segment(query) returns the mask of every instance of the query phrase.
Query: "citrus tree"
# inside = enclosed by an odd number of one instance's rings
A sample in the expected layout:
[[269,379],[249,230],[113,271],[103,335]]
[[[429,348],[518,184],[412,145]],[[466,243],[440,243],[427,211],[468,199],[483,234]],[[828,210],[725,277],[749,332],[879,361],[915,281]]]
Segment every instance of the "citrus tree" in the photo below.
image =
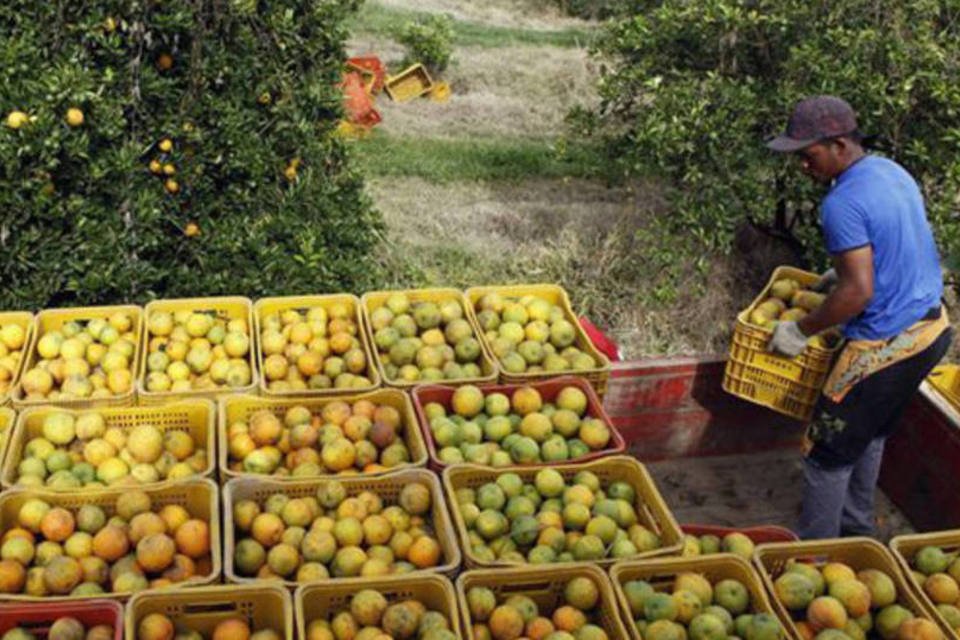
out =
[[0,308],[37,308],[50,305],[142,301],[150,297],[225,294],[257,295],[361,289],[372,276],[370,255],[382,223],[363,196],[361,180],[349,165],[342,144],[332,135],[342,106],[337,88],[345,38],[344,21],[356,8],[357,0],[191,0],[183,2],[116,0],[76,3],[7,0],[0,5],[0,258],[3,268]]
[[625,0],[621,5],[637,8],[612,20],[596,50],[606,64],[601,84],[602,104],[597,110],[577,114],[579,123],[605,140],[611,162],[622,175],[657,173],[670,185],[674,210],[668,222],[711,248],[729,249],[736,227],[746,220],[807,248],[806,257],[816,258],[817,203],[824,192],[812,186],[790,160],[768,153],[762,142],[782,130],[793,104],[804,96],[827,93],[843,96],[857,109],[864,132],[877,135],[876,150],[900,161],[920,181],[940,243],[948,254],[956,253],[960,240],[956,218],[960,177],[960,5],[950,0],[851,0],[840,3],[813,3],[800,0],[664,0],[639,9],[643,3]]

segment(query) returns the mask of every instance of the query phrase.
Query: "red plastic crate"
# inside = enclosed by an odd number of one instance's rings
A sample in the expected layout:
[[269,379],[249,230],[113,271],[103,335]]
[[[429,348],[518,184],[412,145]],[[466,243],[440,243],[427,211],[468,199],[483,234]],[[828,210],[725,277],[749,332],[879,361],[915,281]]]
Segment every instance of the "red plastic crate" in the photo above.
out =
[[73,617],[83,624],[86,630],[97,625],[112,625],[114,629],[114,640],[123,640],[124,623],[122,605],[116,601],[95,599],[79,601],[59,601],[55,603],[8,603],[0,604],[0,635],[16,627],[23,627],[41,640],[46,638],[50,627],[58,618]]
[[[536,466],[550,466],[584,462],[622,453],[626,450],[626,442],[604,409],[602,403],[592,385],[583,378],[576,376],[561,376],[544,381],[523,385],[519,384],[499,385],[495,384],[477,385],[485,395],[497,392],[503,393],[509,397],[514,391],[524,386],[529,386],[537,390],[545,402],[552,402],[564,387],[573,386],[583,391],[587,398],[587,415],[600,419],[610,428],[611,438],[607,448],[592,452],[579,458],[553,462],[541,462],[533,465],[516,464],[511,466],[523,467]],[[449,465],[439,460],[437,447],[425,415],[425,406],[433,401],[442,404],[449,412],[451,399],[456,387],[441,385],[419,385],[413,389],[412,397],[417,417],[429,454],[429,469],[440,472]]]
[[686,534],[697,536],[714,535],[722,539],[726,535],[736,532],[744,534],[756,544],[776,542],[794,542],[800,540],[794,532],[786,528],[775,525],[766,525],[742,528],[717,526],[713,525],[683,524],[680,529]]

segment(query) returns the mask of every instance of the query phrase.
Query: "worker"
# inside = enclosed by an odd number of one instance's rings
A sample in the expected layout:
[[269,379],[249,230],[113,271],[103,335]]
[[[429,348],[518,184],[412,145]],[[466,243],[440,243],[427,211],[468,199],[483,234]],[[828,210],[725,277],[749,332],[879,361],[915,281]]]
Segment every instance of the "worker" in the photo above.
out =
[[804,173],[830,188],[819,208],[823,234],[833,267],[821,276],[818,288],[829,292],[819,307],[798,321],[779,322],[773,332],[768,349],[793,358],[805,349],[809,338],[839,325],[846,340],[829,374],[804,439],[804,488],[797,534],[804,539],[874,534],[874,495],[886,438],[892,434],[916,389],[948,349],[953,334],[941,300],[943,283],[938,254],[918,184],[903,167],[891,160],[865,151],[854,111],[848,103],[836,96],[816,96],[797,103],[784,132],[766,145],[775,152],[795,154]]

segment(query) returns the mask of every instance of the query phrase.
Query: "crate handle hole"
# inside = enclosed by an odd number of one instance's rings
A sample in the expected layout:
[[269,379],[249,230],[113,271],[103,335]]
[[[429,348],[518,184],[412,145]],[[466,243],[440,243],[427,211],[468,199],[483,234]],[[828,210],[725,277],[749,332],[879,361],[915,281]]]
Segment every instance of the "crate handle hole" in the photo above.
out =
[[518,585],[508,585],[502,588],[501,591],[506,593],[517,592],[527,593],[532,591],[539,592],[546,592],[551,591],[552,583],[550,582],[541,582],[539,583],[526,583]]
[[236,603],[227,601],[222,602],[205,603],[191,604],[184,605],[184,612],[189,614],[204,613],[233,612],[237,611]]

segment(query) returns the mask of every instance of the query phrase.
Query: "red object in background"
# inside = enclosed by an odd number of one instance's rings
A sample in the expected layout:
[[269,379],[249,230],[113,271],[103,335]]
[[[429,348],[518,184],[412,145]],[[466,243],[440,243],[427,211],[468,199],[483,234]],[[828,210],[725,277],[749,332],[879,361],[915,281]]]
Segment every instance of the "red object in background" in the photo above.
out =
[[123,609],[120,602],[102,599],[50,602],[12,602],[0,604],[0,635],[16,627],[24,628],[36,637],[45,638],[50,627],[57,619],[68,616],[75,618],[88,629],[98,625],[109,625],[113,627],[115,640],[122,640],[124,629]]
[[799,539],[794,532],[787,528],[776,525],[764,525],[749,527],[727,527],[711,525],[684,524],[680,526],[684,533],[695,536],[712,535],[722,538],[731,533],[738,532],[745,535],[756,544],[778,542],[794,542]]
[[384,85],[386,78],[386,68],[378,57],[370,55],[366,56],[358,56],[347,59],[346,64],[347,66],[373,75],[373,82],[370,91],[373,94],[380,92]]
[[622,359],[619,349],[614,341],[610,338],[585,317],[580,316],[579,321],[581,326],[596,348],[610,359],[611,362],[621,361]]
[[349,122],[362,126],[371,127],[380,122],[381,117],[374,107],[372,97],[365,91],[363,80],[360,73],[354,72],[344,73],[343,80],[340,85],[344,96],[344,108]]

